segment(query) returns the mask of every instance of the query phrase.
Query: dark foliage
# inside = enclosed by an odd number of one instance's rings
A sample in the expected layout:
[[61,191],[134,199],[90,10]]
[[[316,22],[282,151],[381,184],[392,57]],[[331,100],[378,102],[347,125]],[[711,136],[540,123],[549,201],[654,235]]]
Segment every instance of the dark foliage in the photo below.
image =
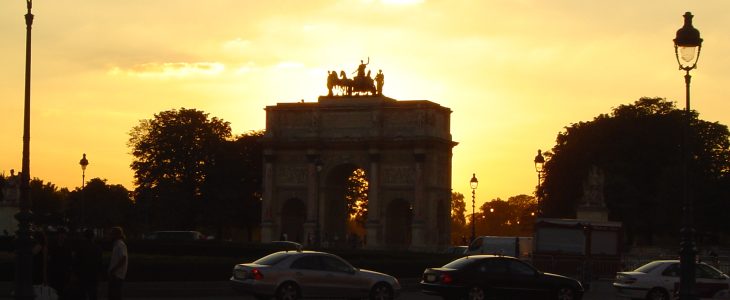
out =
[[[681,149],[684,111],[676,108],[674,103],[660,98],[642,98],[631,105],[622,105],[614,109],[610,115],[601,115],[588,122],[582,122],[566,127],[564,132],[559,133],[554,148],[546,154],[548,160],[545,165],[546,177],[540,193],[544,196],[544,212],[546,217],[575,217],[575,208],[583,192],[583,183],[591,167],[596,166],[605,173],[604,195],[610,219],[624,222],[628,242],[633,242],[635,235],[641,237],[643,242],[652,243],[653,238],[659,236],[676,236],[681,225],[682,187]],[[695,204],[695,212],[697,229],[702,233],[730,232],[730,227],[722,219],[722,212],[730,208],[730,185],[728,181],[730,166],[729,133],[726,125],[699,120],[697,113],[693,111],[691,115],[691,125],[688,136],[691,159],[689,163],[690,193]]]
[[132,227],[131,220],[133,206],[133,202],[129,191],[123,185],[111,185],[107,184],[105,179],[93,178],[87,182],[82,190],[80,188],[68,193],[68,202],[67,215],[72,223],[81,225],[92,228],[109,228],[113,226],[122,226],[126,228]]
[[130,167],[135,171],[136,197],[138,205],[146,211],[145,220],[155,226],[172,229],[193,229],[196,225],[196,215],[201,203],[201,191],[211,164],[215,161],[213,156],[231,134],[230,124],[216,118],[209,119],[207,114],[199,110],[182,108],[178,110],[163,111],[155,115],[153,119],[143,120],[131,130],[129,143],[134,159]]
[[251,132],[231,139],[230,124],[198,110],[183,108],[159,113],[149,120],[143,120],[131,131],[129,145],[135,158],[131,166],[135,173],[136,184],[137,218],[144,224],[147,230],[200,230],[218,238],[250,240],[261,219],[262,157],[262,147],[260,140],[263,136],[263,131]]

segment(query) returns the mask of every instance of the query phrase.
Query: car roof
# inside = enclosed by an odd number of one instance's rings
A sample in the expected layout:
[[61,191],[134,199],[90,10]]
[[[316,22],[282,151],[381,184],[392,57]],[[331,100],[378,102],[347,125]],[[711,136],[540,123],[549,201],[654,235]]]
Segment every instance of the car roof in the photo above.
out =
[[465,258],[481,259],[490,258],[500,258],[517,259],[517,258],[510,256],[501,255],[485,254],[480,254],[476,255],[469,255],[462,257]]

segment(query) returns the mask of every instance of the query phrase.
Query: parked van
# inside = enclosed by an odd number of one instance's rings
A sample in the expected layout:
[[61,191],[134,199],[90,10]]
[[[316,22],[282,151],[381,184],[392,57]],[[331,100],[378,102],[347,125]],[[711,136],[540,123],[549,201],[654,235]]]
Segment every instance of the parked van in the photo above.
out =
[[529,258],[533,251],[533,237],[523,237],[485,236],[481,236],[474,239],[470,244],[467,251],[466,255],[486,254],[512,256],[518,258]]

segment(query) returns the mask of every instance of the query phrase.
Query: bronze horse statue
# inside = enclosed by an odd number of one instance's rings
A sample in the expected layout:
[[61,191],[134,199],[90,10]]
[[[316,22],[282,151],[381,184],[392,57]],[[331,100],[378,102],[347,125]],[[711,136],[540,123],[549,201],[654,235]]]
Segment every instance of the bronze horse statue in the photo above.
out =
[[[347,78],[345,71],[340,71],[340,78],[336,78],[331,82],[333,83],[332,88],[336,88],[340,95],[352,96],[354,92],[358,95],[367,95],[368,93],[371,95],[375,95],[377,92],[373,79],[369,76],[357,76],[351,79]],[[328,88],[330,88],[329,83],[328,84]]]

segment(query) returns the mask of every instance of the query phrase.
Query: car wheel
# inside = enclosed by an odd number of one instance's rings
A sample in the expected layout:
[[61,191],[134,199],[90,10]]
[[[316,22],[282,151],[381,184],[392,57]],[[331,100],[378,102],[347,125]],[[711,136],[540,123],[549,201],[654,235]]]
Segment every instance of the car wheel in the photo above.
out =
[[467,295],[467,300],[481,300],[485,299],[485,293],[483,289],[481,287],[477,286],[473,286],[469,288]]
[[371,289],[369,299],[372,300],[390,300],[394,299],[392,288],[388,285],[384,283],[378,283]]
[[295,283],[290,282],[286,282],[279,286],[279,287],[276,292],[276,299],[279,300],[295,300],[299,299],[299,290]]
[[562,287],[557,290],[557,296],[556,294],[558,300],[574,300],[576,299],[575,290],[569,287]]
[[661,288],[655,288],[651,290],[650,290],[647,295],[646,300],[669,300],[669,295],[667,291]]

